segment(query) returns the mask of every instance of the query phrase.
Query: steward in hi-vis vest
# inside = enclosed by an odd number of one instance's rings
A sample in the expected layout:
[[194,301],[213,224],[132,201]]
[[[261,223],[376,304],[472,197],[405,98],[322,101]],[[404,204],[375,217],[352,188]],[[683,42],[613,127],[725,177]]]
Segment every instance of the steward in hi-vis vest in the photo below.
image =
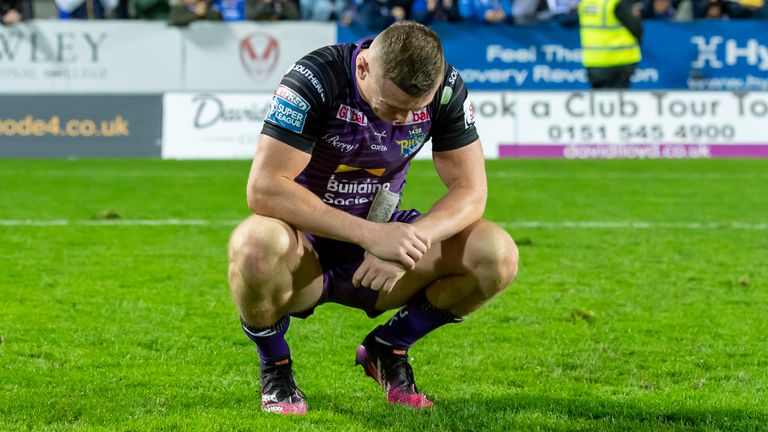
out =
[[640,44],[643,30],[641,19],[632,12],[631,0],[582,0],[578,7],[582,53],[582,61],[587,70],[588,76],[593,88],[628,88],[631,76],[641,59]]

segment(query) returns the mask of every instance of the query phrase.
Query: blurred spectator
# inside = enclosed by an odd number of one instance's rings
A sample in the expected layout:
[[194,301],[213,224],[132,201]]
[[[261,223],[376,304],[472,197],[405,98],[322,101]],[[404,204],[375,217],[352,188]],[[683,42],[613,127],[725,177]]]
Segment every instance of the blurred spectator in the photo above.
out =
[[693,4],[695,0],[675,0],[677,2],[672,4],[675,6],[676,12],[674,19],[674,21],[686,22],[694,19]]
[[337,17],[340,25],[345,26],[349,26],[354,22],[359,21],[359,10],[362,5],[362,0],[336,0],[337,2],[341,2],[339,16]]
[[721,19],[723,16],[723,6],[721,0],[696,0],[694,4],[694,18],[715,19]]
[[422,24],[428,25],[434,22],[443,22],[445,21],[456,22],[461,20],[457,2],[453,0],[414,0],[411,9],[411,19]]
[[59,12],[59,19],[81,19],[85,20],[104,19],[107,11],[113,10],[118,4],[118,0],[54,0]]
[[267,21],[290,20],[298,20],[300,16],[297,4],[292,0],[246,0],[245,9],[245,15],[248,20]]
[[[170,13],[170,6],[168,0],[133,0],[133,4],[135,11],[135,18],[145,20],[168,20]],[[120,10],[120,6],[118,6],[118,10]]]
[[766,13],[765,4],[764,0],[694,0],[694,18],[715,19],[726,18],[739,19],[766,18]]
[[118,0],[117,6],[112,12],[112,18],[121,19],[130,19],[131,17],[129,10],[129,0]]
[[346,5],[343,0],[300,0],[300,17],[302,20],[317,21],[328,21],[333,19],[340,18],[344,15],[344,10]]
[[645,19],[655,19],[671,21],[676,19],[677,13],[677,7],[680,2],[679,0],[644,0],[641,4],[641,17]]
[[763,5],[755,10],[753,14],[753,18],[758,19],[768,19],[768,4],[763,1]]
[[547,0],[514,0],[512,6],[512,14],[515,24],[522,25],[532,25],[545,20],[550,16],[549,6],[548,5]]
[[363,0],[363,4],[360,8],[359,21],[372,30],[382,30],[392,24],[407,19],[412,0]]
[[500,23],[511,22],[512,16],[512,7],[511,0],[460,0],[458,6],[461,17],[466,21],[488,23]]
[[33,9],[31,0],[0,0],[0,15],[2,18],[2,25],[12,25],[21,21],[33,18]]
[[725,0],[723,3],[723,13],[730,18],[739,19],[747,19],[754,18],[757,11],[764,7],[764,0]]
[[201,20],[220,21],[222,18],[217,4],[211,3],[206,0],[180,0],[170,6],[169,17],[169,24],[177,26],[185,26],[195,21]]
[[578,26],[578,8],[579,0],[547,0],[547,6],[548,10],[545,14],[551,19],[565,27],[574,27]]
[[223,21],[242,21],[246,20],[246,11],[245,13],[246,4],[245,0],[217,0],[217,2]]

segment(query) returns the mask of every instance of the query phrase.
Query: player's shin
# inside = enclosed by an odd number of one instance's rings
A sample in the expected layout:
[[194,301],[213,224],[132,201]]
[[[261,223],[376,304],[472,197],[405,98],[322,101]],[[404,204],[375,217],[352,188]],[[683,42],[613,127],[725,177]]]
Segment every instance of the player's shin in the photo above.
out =
[[270,326],[260,328],[250,327],[241,317],[241,325],[248,338],[252,340],[256,345],[261,362],[265,364],[283,359],[290,358],[290,350],[285,337],[287,331],[290,323],[290,317],[286,315],[276,323]]
[[436,307],[429,301],[424,291],[421,291],[404,307],[394,314],[387,323],[374,330],[375,341],[383,344],[407,350],[414,343],[432,331],[446,324],[460,322],[464,319],[447,310]]

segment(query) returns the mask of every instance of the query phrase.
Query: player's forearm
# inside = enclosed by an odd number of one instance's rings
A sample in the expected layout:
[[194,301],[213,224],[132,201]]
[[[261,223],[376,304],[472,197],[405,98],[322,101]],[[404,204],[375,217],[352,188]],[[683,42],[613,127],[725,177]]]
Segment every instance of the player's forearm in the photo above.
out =
[[484,212],[487,196],[486,188],[458,187],[452,189],[444,196],[434,204],[427,214],[413,223],[420,232],[429,238],[432,244],[453,236],[481,218]]
[[372,222],[336,209],[323,203],[316,195],[288,178],[277,178],[266,182],[261,180],[258,185],[249,184],[248,193],[248,203],[251,210],[260,215],[282,220],[300,230],[319,236],[357,244],[362,246],[369,240],[366,236],[371,232]]

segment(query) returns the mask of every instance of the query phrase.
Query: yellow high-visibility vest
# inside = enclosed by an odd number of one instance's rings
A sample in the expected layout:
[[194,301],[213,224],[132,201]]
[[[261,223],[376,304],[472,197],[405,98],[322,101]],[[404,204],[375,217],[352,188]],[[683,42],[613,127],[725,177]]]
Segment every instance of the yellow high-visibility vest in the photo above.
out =
[[640,48],[637,40],[625,26],[619,21],[614,12],[619,0],[581,0],[578,9],[582,50],[582,62],[585,67],[605,67],[635,64],[641,60]]

